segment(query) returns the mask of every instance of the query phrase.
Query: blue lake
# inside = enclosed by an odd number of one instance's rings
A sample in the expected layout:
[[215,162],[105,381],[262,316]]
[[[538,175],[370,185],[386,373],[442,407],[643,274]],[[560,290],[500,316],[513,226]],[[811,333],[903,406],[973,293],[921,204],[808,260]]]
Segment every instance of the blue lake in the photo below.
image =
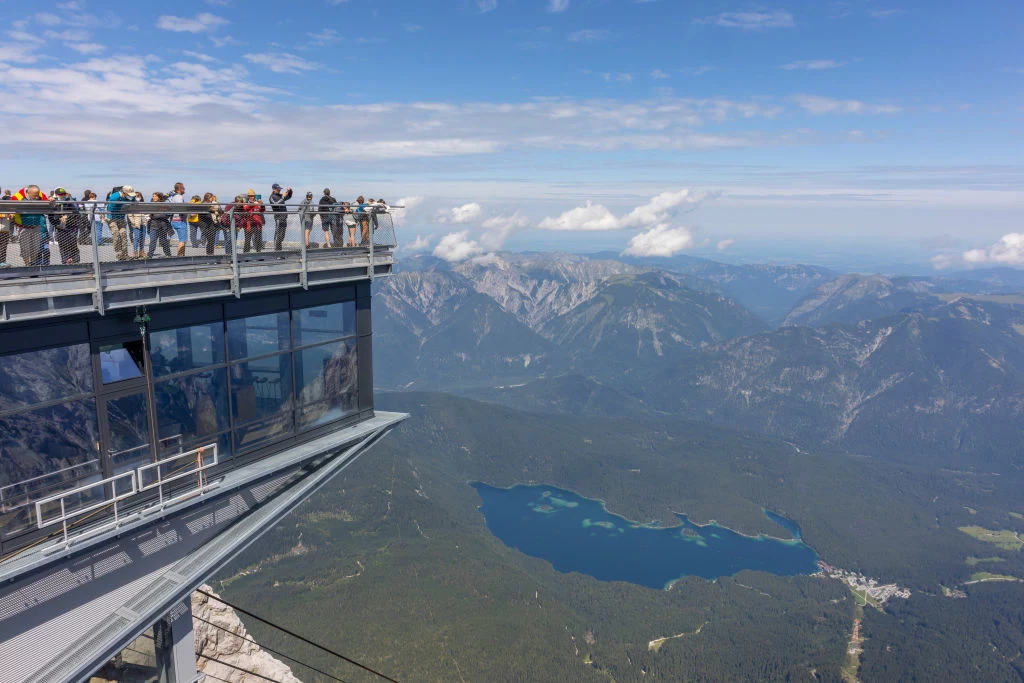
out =
[[564,572],[576,571],[606,581],[625,581],[659,589],[666,588],[683,576],[696,576],[709,579],[732,575],[742,570],[757,570],[785,576],[816,573],[816,553],[799,539],[799,527],[790,520],[768,511],[766,515],[793,536],[793,540],[782,540],[765,536],[748,537],[713,523],[705,526],[696,525],[680,514],[681,525],[669,528],[640,524],[608,512],[602,503],[556,487],[520,485],[505,489],[474,482],[483,503],[480,507],[489,530],[506,545],[531,556],[547,560],[558,570]]

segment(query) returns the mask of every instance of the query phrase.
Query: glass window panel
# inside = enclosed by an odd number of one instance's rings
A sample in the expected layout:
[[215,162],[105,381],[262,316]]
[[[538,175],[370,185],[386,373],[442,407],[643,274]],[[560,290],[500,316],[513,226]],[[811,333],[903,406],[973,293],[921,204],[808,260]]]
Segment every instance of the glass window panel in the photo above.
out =
[[236,452],[244,452],[288,436],[293,433],[293,414],[290,412],[280,413],[270,418],[235,428],[235,436]]
[[296,346],[300,346],[324,342],[347,336],[356,335],[356,306],[355,301],[350,301],[321,306],[294,310],[293,314],[294,342]]
[[150,425],[147,411],[148,401],[144,392],[138,392],[106,400],[106,418],[109,434],[108,454],[112,464],[114,474],[119,474],[144,464],[153,462],[152,447],[150,441]]
[[355,395],[357,383],[356,342],[354,340],[335,342],[302,350],[295,353],[296,377],[299,384],[299,398],[301,403],[306,404],[341,395]]
[[292,395],[291,370],[291,354],[283,354],[252,361],[244,362],[231,366],[232,404],[236,424],[242,424],[266,417],[282,411],[290,410]]
[[259,356],[286,350],[290,347],[289,330],[289,313],[283,312],[227,321],[228,341],[230,357],[234,360]]
[[221,432],[229,428],[226,369],[220,368],[157,382],[154,387],[156,412],[161,450],[165,452],[174,452],[186,444],[193,444],[197,438]]
[[107,344],[99,346],[99,354],[102,382],[108,384],[126,380],[139,378],[143,376],[144,360],[144,350],[142,342],[138,340],[112,344]]
[[301,425],[303,429],[320,426],[353,414],[357,411],[357,395],[353,393],[336,397],[332,399],[304,406],[301,411]]
[[100,479],[97,420],[95,402],[90,399],[25,412],[0,418],[0,530],[7,535],[35,526],[33,501]]
[[86,343],[70,346],[0,356],[0,410],[10,410],[77,394],[93,392],[93,381],[89,347]]
[[150,333],[151,360],[155,377],[206,367],[224,362],[224,348],[223,323],[217,322]]

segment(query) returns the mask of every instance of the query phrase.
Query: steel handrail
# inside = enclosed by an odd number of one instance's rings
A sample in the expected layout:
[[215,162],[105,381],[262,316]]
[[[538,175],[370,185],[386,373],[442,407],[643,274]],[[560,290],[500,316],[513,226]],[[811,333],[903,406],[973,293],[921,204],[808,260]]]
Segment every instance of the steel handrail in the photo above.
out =
[[[158,494],[158,502],[142,511],[144,515],[164,509],[168,506],[196,495],[202,495],[212,487],[206,478],[205,471],[219,464],[218,447],[216,443],[211,443],[186,452],[174,455],[136,469],[139,476],[139,493],[157,488]],[[191,476],[197,476],[197,486],[169,499],[164,499],[164,485]],[[195,456],[196,467],[191,469],[164,477],[161,467],[182,459]],[[149,471],[155,469],[157,478],[153,483],[143,484],[144,471]],[[213,453],[212,461],[201,465],[204,453],[207,449]]]
[[[0,510],[5,512],[8,511],[7,504],[5,498],[5,492],[10,489],[55,476],[69,471],[87,466],[99,462],[98,457],[84,462],[63,468],[41,475],[23,480],[0,487]],[[30,503],[20,504],[9,509],[16,509],[32,503]]]
[[[37,528],[41,529],[58,523],[62,524],[64,548],[70,547],[71,543],[68,534],[68,521],[87,513],[96,511],[109,505],[113,505],[113,518],[112,522],[90,530],[90,535],[100,532],[109,528],[119,526],[120,522],[118,503],[138,493],[137,480],[137,473],[135,469],[49,497],[35,501]],[[68,512],[65,503],[66,498],[96,487],[110,485],[114,495],[108,498],[105,493],[102,501]],[[44,522],[42,506],[56,501],[60,503],[61,516]],[[117,494],[115,482],[127,478],[131,485],[130,489],[127,493]]]

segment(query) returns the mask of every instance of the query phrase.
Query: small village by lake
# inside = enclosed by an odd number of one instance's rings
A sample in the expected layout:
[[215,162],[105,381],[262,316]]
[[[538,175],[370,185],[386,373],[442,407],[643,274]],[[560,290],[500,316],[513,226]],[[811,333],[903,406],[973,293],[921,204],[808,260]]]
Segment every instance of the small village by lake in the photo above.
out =
[[765,536],[746,536],[714,523],[703,526],[694,524],[680,514],[680,526],[663,527],[635,522],[607,511],[602,503],[556,487],[519,485],[508,488],[497,488],[478,482],[473,484],[481,498],[480,510],[491,533],[505,544],[528,555],[547,560],[560,572],[579,572],[604,581],[625,581],[658,589],[666,589],[681,578],[692,575],[711,580],[749,569],[783,576],[812,574],[818,571],[816,553],[800,540],[798,527],[790,520],[766,510],[766,515],[794,538],[787,540]]

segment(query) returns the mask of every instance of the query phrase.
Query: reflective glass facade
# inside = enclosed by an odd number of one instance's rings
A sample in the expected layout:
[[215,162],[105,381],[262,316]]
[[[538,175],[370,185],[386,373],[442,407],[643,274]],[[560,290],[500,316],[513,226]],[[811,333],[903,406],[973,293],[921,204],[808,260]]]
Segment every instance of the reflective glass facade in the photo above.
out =
[[[0,543],[5,551],[38,537],[34,501],[120,474],[197,447],[217,442],[219,469],[238,466],[372,414],[369,285],[351,285],[280,295],[183,306],[149,307],[150,321],[145,338],[129,313],[53,324],[0,329]],[[102,500],[104,486],[96,486],[65,504],[72,509]],[[39,340],[68,342],[49,348],[30,348]]]

